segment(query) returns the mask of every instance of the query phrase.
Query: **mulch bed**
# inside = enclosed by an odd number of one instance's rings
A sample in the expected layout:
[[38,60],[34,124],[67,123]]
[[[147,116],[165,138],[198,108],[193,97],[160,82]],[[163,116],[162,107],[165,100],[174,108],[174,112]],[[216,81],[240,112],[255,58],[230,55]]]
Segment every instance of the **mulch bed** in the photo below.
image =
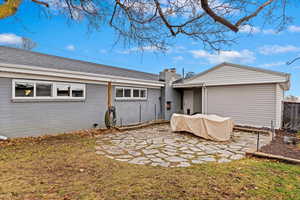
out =
[[285,144],[283,139],[285,135],[286,136],[296,136],[296,133],[289,133],[281,130],[276,132],[276,136],[270,144],[262,147],[260,151],[264,153],[272,154],[274,155],[278,155],[290,158],[296,159],[300,159],[300,147],[299,143],[297,147],[297,145],[289,144]]

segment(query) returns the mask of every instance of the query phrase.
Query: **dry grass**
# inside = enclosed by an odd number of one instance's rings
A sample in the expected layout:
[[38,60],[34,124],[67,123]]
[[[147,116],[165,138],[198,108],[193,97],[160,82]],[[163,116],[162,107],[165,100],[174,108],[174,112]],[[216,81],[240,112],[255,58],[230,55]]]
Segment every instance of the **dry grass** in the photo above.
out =
[[15,145],[0,147],[0,199],[7,200],[49,200],[106,199],[110,200],[119,199],[162,199],[166,200],[181,199],[289,199],[295,200],[300,199],[300,167],[266,160],[245,159],[226,164],[219,164],[215,163],[198,165],[187,168],[166,168],[135,165],[114,161],[95,154],[95,138],[77,135],[62,135],[35,141],[23,141]]

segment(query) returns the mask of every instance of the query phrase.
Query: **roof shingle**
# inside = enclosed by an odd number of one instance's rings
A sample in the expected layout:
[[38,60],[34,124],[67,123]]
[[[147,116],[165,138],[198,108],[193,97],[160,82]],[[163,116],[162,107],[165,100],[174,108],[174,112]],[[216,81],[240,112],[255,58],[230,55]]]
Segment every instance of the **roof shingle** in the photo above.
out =
[[69,70],[74,71],[91,73],[107,75],[118,76],[132,78],[148,80],[155,81],[159,80],[158,74],[147,73],[143,72],[105,65],[89,62],[72,59],[66,58],[50,55],[29,51],[10,47],[0,46],[0,63],[16,64],[23,65],[33,66],[64,70]]

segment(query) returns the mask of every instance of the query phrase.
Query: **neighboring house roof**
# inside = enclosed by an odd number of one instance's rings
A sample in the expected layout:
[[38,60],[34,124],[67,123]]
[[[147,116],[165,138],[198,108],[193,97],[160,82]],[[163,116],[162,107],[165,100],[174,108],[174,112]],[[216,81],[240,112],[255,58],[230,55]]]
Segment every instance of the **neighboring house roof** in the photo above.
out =
[[188,85],[199,86],[203,85],[210,86],[225,85],[248,84],[273,83],[281,83],[284,89],[288,89],[290,84],[290,74],[269,70],[253,67],[246,66],[230,63],[224,62],[197,75],[187,79],[185,79],[180,83],[175,83],[172,87],[185,87]]
[[10,47],[0,46],[0,63],[12,64],[25,65],[34,67],[38,67],[54,69],[63,70],[67,70],[79,72],[84,72],[89,73],[106,75],[123,77],[153,81],[158,81],[159,79],[158,74],[147,73],[143,72],[116,67],[100,64],[61,57],[39,53]]

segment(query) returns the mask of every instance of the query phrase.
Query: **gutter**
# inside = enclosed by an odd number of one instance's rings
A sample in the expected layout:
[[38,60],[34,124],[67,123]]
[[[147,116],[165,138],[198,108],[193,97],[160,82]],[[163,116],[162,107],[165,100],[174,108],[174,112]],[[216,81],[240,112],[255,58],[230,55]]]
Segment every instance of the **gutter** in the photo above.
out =
[[119,83],[143,85],[147,85],[157,87],[163,87],[164,85],[165,84],[159,81],[146,80],[142,79],[130,78],[119,76],[105,75],[93,73],[82,72],[67,70],[51,69],[49,68],[35,67],[24,65],[19,65],[3,63],[0,63],[0,72],[19,73],[23,74],[27,74],[43,76],[51,76],[55,77],[72,78],[76,79],[89,80],[105,82],[110,82],[118,84]]

